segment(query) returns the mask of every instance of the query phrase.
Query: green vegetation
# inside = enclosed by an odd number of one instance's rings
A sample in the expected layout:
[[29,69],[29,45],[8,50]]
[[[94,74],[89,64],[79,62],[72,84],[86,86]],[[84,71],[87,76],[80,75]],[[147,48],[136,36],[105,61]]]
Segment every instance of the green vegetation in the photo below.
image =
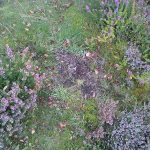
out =
[[[135,108],[143,108],[145,105],[145,112],[149,113],[149,92],[150,86],[149,81],[150,73],[149,69],[150,55],[149,51],[148,22],[144,11],[135,0],[125,3],[126,0],[102,2],[98,0],[84,0],[86,1],[76,0],[72,1],[68,0],[18,0],[12,1],[8,0],[4,1],[0,1],[0,128],[4,129],[5,137],[0,132],[0,149],[25,150],[109,150],[107,149],[117,150],[116,143],[118,135],[112,134],[117,129],[121,135],[126,135],[119,124],[121,120],[124,125],[126,123],[123,119],[125,113],[134,120]],[[146,140],[150,137],[145,130],[148,118],[141,116],[144,121],[139,123],[137,131],[138,139],[139,144],[140,138],[144,138],[140,131],[144,128],[146,139],[143,145],[147,148]],[[18,118],[13,114],[18,114],[17,110],[19,110],[19,122],[19,130],[13,121],[7,119],[6,115],[13,116],[12,119]],[[138,149],[132,141],[123,144],[129,149]],[[10,125],[15,126],[17,132],[11,133],[9,129]],[[18,104],[16,98],[20,100],[26,105]],[[16,101],[7,104],[7,99]],[[145,2],[142,7],[147,9],[147,3]],[[19,91],[16,87],[13,89],[14,85],[19,85]],[[34,107],[32,107],[32,102],[33,99]],[[14,95],[11,93],[17,91]],[[3,143],[2,138],[5,138]]]

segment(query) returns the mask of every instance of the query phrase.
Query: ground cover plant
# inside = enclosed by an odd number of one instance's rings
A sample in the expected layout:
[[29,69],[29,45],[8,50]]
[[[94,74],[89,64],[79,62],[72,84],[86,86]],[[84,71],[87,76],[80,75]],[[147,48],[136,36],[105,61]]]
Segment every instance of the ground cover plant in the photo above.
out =
[[13,1],[7,0],[0,0],[0,101],[0,149],[5,150],[109,150],[150,150],[150,144],[150,72],[149,23],[150,14],[149,10],[150,4],[148,0],[51,0],[17,0]]
[[29,57],[28,47],[23,50],[22,53],[17,53],[14,55],[13,51],[7,44],[6,46],[6,59],[1,58],[1,67],[0,82],[1,98],[0,113],[1,131],[0,136],[1,134],[1,140],[0,144],[2,149],[3,148],[9,144],[9,137],[14,137],[17,132],[21,132],[23,127],[22,126],[22,119],[26,117],[25,116],[28,110],[33,109],[36,105],[37,95],[37,91],[39,90],[42,83],[41,83],[44,78],[44,76],[39,74],[36,70],[37,66],[34,67],[30,59],[31,59],[32,56]]

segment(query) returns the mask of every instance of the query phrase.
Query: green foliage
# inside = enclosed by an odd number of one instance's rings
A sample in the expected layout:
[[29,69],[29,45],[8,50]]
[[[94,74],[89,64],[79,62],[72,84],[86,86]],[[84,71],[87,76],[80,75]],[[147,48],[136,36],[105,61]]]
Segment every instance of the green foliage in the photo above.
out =
[[21,93],[18,94],[18,97],[24,101],[28,99],[30,97],[29,93],[28,93],[23,90],[19,92]]
[[56,98],[62,100],[68,100],[70,97],[71,96],[69,92],[68,94],[67,88],[66,90],[63,86],[58,86],[60,87],[56,87],[54,90],[51,95]]
[[[3,45],[8,44],[14,46],[12,47],[22,48],[27,45],[28,46],[34,47],[34,48],[38,54],[42,54],[51,49],[51,45],[50,42],[52,37],[51,37],[53,33],[52,25],[54,25],[53,16],[51,15],[51,11],[55,11],[50,5],[49,3],[42,3],[42,1],[38,1],[37,3],[27,1],[21,2],[17,1],[19,2],[13,2],[15,3],[8,2],[4,7],[0,8],[1,14],[0,12],[1,18],[0,31],[2,31],[2,37],[0,41],[1,45],[0,47],[2,50],[3,46]],[[36,7],[37,5],[41,7]],[[57,19],[57,14],[55,16]]]
[[25,86],[29,87],[30,89],[34,89],[35,85],[35,81],[33,76],[28,76],[25,82]]
[[98,126],[98,110],[95,100],[91,99],[87,100],[86,100],[83,108],[84,114],[85,128],[86,126],[87,130],[93,130],[97,128]]
[[143,72],[140,76],[135,76],[135,79],[136,85],[130,90],[130,94],[134,96],[135,97],[136,97],[138,103],[141,104],[142,104],[146,102],[146,104],[149,100],[149,96],[148,98],[150,86],[149,79],[150,73],[149,71],[145,72],[147,71]]
[[85,38],[88,33],[85,28],[86,28],[85,25],[86,20],[83,14],[75,7],[71,7],[65,12],[64,17],[64,22],[61,26],[60,29],[61,27],[60,31],[61,30],[58,34],[58,39],[62,41],[66,39],[70,39],[75,40],[79,45],[79,43],[82,44],[82,41],[83,43]]
[[[138,46],[142,54],[142,60],[149,62],[149,53],[147,50],[149,40],[148,39],[147,21],[145,20],[145,16],[140,16],[135,1],[130,1],[127,7],[122,1],[117,11],[114,0],[111,0],[103,5],[99,5],[100,0],[75,0],[75,5],[66,8],[70,1],[66,0],[62,1],[40,0],[34,1],[24,0],[14,1],[6,0],[4,5],[0,6],[0,16],[1,20],[0,27],[0,55],[5,56],[4,45],[9,44],[14,48],[15,56],[15,61],[9,63],[10,68],[6,65],[10,59],[4,59],[5,76],[0,77],[0,99],[7,94],[10,89],[13,82],[17,82],[21,90],[18,96],[24,103],[31,96],[25,91],[24,86],[33,90],[36,85],[33,74],[26,77],[22,71],[25,66],[28,59],[22,59],[17,52],[24,48],[25,46],[29,46],[30,52],[36,55],[33,58],[35,64],[42,66],[41,71],[49,75],[50,66],[56,64],[53,52],[61,47],[65,50],[77,54],[83,55],[85,50],[94,51],[97,49],[96,54],[104,59],[104,63],[99,74],[107,78],[100,79],[100,85],[104,95],[100,94],[100,101],[109,97],[119,100],[119,110],[121,111],[125,109],[132,110],[136,103],[140,104],[148,102],[149,88],[149,72],[139,73],[133,72],[132,80],[134,83],[134,87],[127,87],[125,79],[129,77],[127,71],[130,68],[124,59],[124,55],[128,42],[133,42]],[[85,139],[86,133],[95,131],[100,125],[97,105],[97,101],[92,99],[83,100],[77,87],[66,88],[60,85],[51,86],[53,90],[46,87],[39,92],[39,96],[40,102],[37,109],[31,114],[26,114],[27,119],[22,122],[26,125],[26,129],[21,133],[21,137],[28,137],[22,140],[13,138],[13,143],[11,148],[16,150],[21,149],[25,150],[40,149],[46,150],[51,149],[93,149],[97,150],[104,149],[108,149],[102,139],[92,140],[89,142]],[[91,12],[86,14],[85,10],[86,3],[90,6]],[[70,46],[66,47],[62,44],[67,38],[70,42]],[[65,127],[60,127],[60,123],[67,123]],[[53,98],[52,104],[49,102],[50,96]],[[97,69],[93,63],[92,70]],[[108,75],[113,77],[108,80],[107,77]],[[44,84],[48,85],[49,81]],[[142,84],[138,83],[142,80]],[[100,63],[95,61],[95,64]],[[35,133],[31,132],[35,130]]]
[[84,50],[83,49],[84,42],[86,38],[90,37],[95,35],[97,31],[94,29],[95,27],[93,23],[89,20],[88,19],[85,13],[81,12],[77,6],[72,6],[63,14],[63,18],[64,22],[61,24],[59,28],[60,30],[57,35],[57,39],[60,41],[64,41],[65,39],[69,39],[71,42],[71,47],[70,47],[66,50],[79,54],[83,54]]
[[[36,86],[37,82],[33,75],[32,76],[30,71],[26,69],[26,62],[25,60],[29,59],[29,58],[28,54],[24,55],[21,56],[21,53],[16,53],[16,55],[15,54],[9,46],[7,46],[6,51],[7,56],[6,56],[1,59],[0,57],[0,67],[1,71],[0,78],[0,144],[4,149],[8,149],[12,143],[12,139],[16,136],[13,135],[19,135],[23,128],[22,121],[26,116],[24,115],[36,105],[36,100],[37,96],[36,95],[37,91]],[[17,55],[20,55],[20,59],[16,57],[18,56]]]
[[[100,43],[101,45],[101,42],[107,42],[111,41],[111,37],[113,41],[118,41],[119,39],[123,40],[127,42],[132,42],[139,46],[140,51],[142,54],[142,56],[145,61],[149,61],[149,53],[148,49],[149,45],[148,24],[148,21],[146,20],[146,16],[141,16],[141,13],[135,1],[129,1],[128,5],[125,2],[121,1],[117,9],[116,6],[114,2],[113,1],[109,1],[99,7],[100,8],[91,6],[91,13],[89,13],[89,18],[93,17],[94,18],[94,23],[99,26],[99,35],[95,37]],[[100,21],[99,20],[98,22],[99,18],[101,18]],[[93,10],[97,9],[96,10],[96,11]]]
[[117,27],[116,25],[116,36],[119,38],[121,38],[128,41],[135,43],[139,46],[139,48],[143,55],[143,57],[146,61],[149,56],[147,49],[149,44],[149,43],[148,30],[146,27],[146,22],[142,23],[144,22],[141,20],[138,21],[138,22],[132,18],[129,18],[129,19],[125,21],[124,26],[121,22]]

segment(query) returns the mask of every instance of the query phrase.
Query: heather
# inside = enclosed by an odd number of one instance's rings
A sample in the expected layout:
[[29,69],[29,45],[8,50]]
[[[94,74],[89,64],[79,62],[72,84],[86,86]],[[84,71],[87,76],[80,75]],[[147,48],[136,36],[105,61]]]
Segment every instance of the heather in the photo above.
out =
[[150,97],[150,73],[149,22],[150,14],[149,10],[150,4],[147,0],[73,0],[17,0],[13,1],[7,0],[0,0],[0,95],[0,149],[5,150],[74,150],[78,149],[93,150],[150,150]]
[[2,71],[0,77],[0,88],[1,92],[0,97],[0,128],[1,126],[0,135],[1,139],[0,144],[1,149],[5,148],[5,146],[9,145],[9,139],[22,132],[23,128],[22,121],[25,117],[28,111],[34,109],[36,105],[37,97],[37,93],[40,87],[41,87],[42,81],[44,78],[43,74],[40,75],[35,69],[36,68],[32,67],[32,61],[31,63],[32,56],[29,57],[30,53],[28,47],[23,50],[19,53],[14,54],[13,50],[8,46],[10,45],[6,45],[5,52],[6,52],[5,56],[1,59],[1,65]]
[[112,148],[115,149],[148,149],[149,147],[149,145],[147,144],[150,137],[149,131],[150,133],[150,128],[148,120],[150,114],[149,109],[149,105],[147,105],[142,108],[138,108],[136,109],[132,112],[123,112],[121,115],[121,119],[118,127],[115,127],[112,133],[112,137],[113,141]]

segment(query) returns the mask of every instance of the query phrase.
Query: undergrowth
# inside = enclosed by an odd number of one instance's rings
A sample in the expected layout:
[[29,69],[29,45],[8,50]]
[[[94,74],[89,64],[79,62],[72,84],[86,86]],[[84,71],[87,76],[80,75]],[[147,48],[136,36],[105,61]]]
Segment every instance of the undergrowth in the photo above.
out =
[[[8,0],[4,1],[0,1],[0,56],[3,60],[3,65],[0,61],[0,88],[2,92],[11,90],[11,87],[16,80],[20,85],[20,89],[24,85],[32,89],[39,86],[39,81],[43,76],[44,80],[43,83],[37,91],[37,107],[27,112],[24,118],[20,118],[23,125],[22,132],[9,139],[9,144],[3,149],[26,150],[53,150],[80,149],[107,150],[109,149],[116,150],[117,144],[124,144],[119,146],[119,150],[130,149],[139,149],[141,143],[140,139],[144,137],[148,138],[144,142],[144,147],[148,147],[149,138],[148,133],[148,125],[149,121],[146,117],[140,114],[141,120],[137,122],[136,131],[133,139],[129,141],[127,138],[134,126],[130,127],[135,120],[137,108],[147,108],[149,101],[150,77],[149,64],[149,39],[148,34],[149,26],[147,16],[150,14],[147,12],[149,5],[146,1],[140,1],[112,0],[107,1],[79,0],[72,1],[66,0],[39,0],[35,1],[25,0],[12,1]],[[24,66],[31,71],[31,76],[24,83],[24,76],[18,77]],[[11,58],[6,55],[8,48],[13,52],[16,59],[16,63],[12,64]],[[22,64],[22,56],[26,49],[29,53],[29,61],[25,60]],[[26,93],[19,93],[19,98],[25,101],[27,97]],[[128,126],[127,130],[123,131],[123,123]],[[2,95],[0,98],[0,109],[3,102]],[[37,76],[31,69],[33,67],[35,72],[41,72]],[[118,142],[118,137],[125,140]],[[132,147],[129,142],[134,143],[135,147]],[[10,109],[8,105],[6,111],[8,113]],[[3,124],[0,121],[0,130]],[[135,144],[138,140],[139,146]],[[141,130],[144,128],[144,135]],[[6,69],[11,71],[4,72]],[[125,118],[131,118],[131,121]],[[32,83],[35,78],[36,82]]]

